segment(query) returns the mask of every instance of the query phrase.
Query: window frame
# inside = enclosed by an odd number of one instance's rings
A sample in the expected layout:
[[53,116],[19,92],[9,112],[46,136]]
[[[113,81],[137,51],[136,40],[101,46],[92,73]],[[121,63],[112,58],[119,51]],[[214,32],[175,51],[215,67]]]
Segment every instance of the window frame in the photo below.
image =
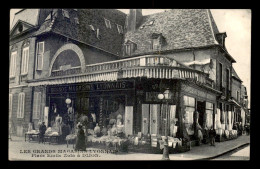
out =
[[9,76],[10,78],[15,77],[16,73],[16,61],[18,52],[17,51],[13,51],[11,52],[10,61],[10,67],[9,74],[10,72]]
[[105,18],[104,17],[106,28],[110,28],[111,30],[112,26],[111,28],[111,24],[110,20],[109,20]]
[[[36,55],[37,57],[36,62],[37,60],[36,65],[37,63],[36,67],[36,70],[42,70],[43,68],[44,55],[45,51],[45,45],[44,41],[40,41],[42,42],[37,42],[37,51]],[[43,44],[43,49],[41,54],[39,54],[39,45],[42,44]],[[39,69],[39,61],[38,63],[39,59],[39,55],[41,55],[41,61],[42,59],[41,66]]]
[[25,104],[25,94],[26,93],[22,92],[18,94],[18,103],[17,114],[17,118],[24,118],[24,114]]
[[[25,47],[24,47],[22,51],[22,55],[21,60],[22,58],[21,65],[21,75],[27,75],[28,73],[29,59],[29,46]],[[24,59],[25,55],[25,51],[28,51],[28,54],[26,56],[26,60],[24,60],[25,58]]]

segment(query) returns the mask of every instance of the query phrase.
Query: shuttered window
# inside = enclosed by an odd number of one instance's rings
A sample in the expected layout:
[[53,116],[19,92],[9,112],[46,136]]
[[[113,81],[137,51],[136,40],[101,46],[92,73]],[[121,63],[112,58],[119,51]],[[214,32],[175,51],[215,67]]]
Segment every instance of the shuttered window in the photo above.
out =
[[9,118],[13,117],[12,116],[12,107],[13,99],[13,95],[11,94],[9,94]]
[[22,57],[22,63],[21,70],[21,74],[24,75],[28,73],[28,69],[29,57],[29,47],[25,47],[27,48],[23,48]]
[[15,76],[16,68],[16,63],[17,51],[11,53],[10,64],[10,77],[14,77]]
[[25,93],[19,93],[18,98],[18,103],[17,114],[17,118],[24,118],[24,109],[25,97]]
[[43,68],[43,64],[44,50],[44,42],[38,42],[37,45],[37,68],[36,66],[37,70],[42,70]]
[[40,118],[41,110],[41,92],[35,92],[34,95],[33,110],[33,119],[38,119]]

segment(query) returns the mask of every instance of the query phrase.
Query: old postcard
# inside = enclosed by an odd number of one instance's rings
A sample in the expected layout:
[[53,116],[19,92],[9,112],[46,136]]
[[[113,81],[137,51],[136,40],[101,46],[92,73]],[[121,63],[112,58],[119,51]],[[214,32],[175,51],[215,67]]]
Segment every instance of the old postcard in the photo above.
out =
[[250,160],[250,113],[251,17],[251,10],[191,9],[10,9],[9,71],[9,161],[32,160],[44,161],[89,160],[246,160]]

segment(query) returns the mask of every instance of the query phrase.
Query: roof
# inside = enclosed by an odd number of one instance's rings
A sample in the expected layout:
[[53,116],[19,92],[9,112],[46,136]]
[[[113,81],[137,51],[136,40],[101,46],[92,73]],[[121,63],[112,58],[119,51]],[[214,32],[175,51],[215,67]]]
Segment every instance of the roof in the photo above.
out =
[[[215,38],[215,34],[219,32],[214,20],[212,16],[210,11],[205,9],[174,9],[164,12],[158,13],[150,15],[145,16],[144,15],[139,27],[134,31],[130,31],[125,34],[125,41],[130,40],[134,42],[138,45],[137,50],[133,51],[133,55],[138,54],[146,53],[152,49],[150,49],[151,41],[151,34],[156,33],[161,33],[164,38],[165,36],[167,45],[162,46],[161,51],[168,50],[172,50],[188,48],[193,48],[214,45],[218,44]],[[153,24],[148,25],[153,22],[154,20]]]
[[232,66],[232,77],[236,78],[238,81],[242,82],[242,81],[239,77],[234,68]]
[[[126,14],[125,14],[118,10],[112,9],[79,9],[73,12],[69,12],[70,18],[71,19],[67,20],[62,16],[61,10],[58,10],[57,16],[53,21],[49,20],[44,22],[41,26],[36,35],[38,35],[49,32],[53,32],[71,38],[98,48],[118,56],[121,55],[121,48],[123,41],[123,34],[118,33],[117,24],[123,26],[124,26],[125,22]],[[106,27],[105,23],[104,18],[110,20],[111,25],[111,29]],[[79,25],[76,25],[73,19],[77,17],[79,21]],[[97,28],[99,32],[99,38],[97,38]],[[90,25],[94,26],[94,32],[91,28]],[[72,11],[74,9],[66,9]]]
[[12,24],[10,28],[10,30],[16,25],[19,20],[23,21],[34,26],[38,25],[37,24],[39,11],[41,9],[24,9],[20,11],[16,13],[15,12],[14,18],[12,22]]

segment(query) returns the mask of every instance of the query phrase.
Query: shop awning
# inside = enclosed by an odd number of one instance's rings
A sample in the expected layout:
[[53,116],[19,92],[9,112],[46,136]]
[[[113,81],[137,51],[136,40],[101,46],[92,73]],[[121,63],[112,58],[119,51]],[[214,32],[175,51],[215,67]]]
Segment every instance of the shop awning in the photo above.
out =
[[[116,81],[120,79],[142,77],[148,78],[167,79],[192,79],[202,84],[206,84],[207,75],[202,72],[188,67],[174,60],[174,59],[163,56],[153,55],[149,55],[145,56],[137,57],[134,58],[124,59],[108,62],[99,63],[86,66],[86,72],[79,74],[73,74],[60,76],[52,75],[48,78],[40,79],[28,80],[29,85],[30,87],[37,86],[68,84],[86,82],[111,81]],[[61,72],[57,74],[63,74],[62,70],[58,70]]]
[[59,77],[54,77],[42,79],[35,80],[33,81],[29,81],[29,82],[28,86],[31,87],[38,86],[51,85],[68,84],[85,82],[104,81],[115,81],[117,80],[118,72],[108,72],[106,73],[92,74],[78,75],[74,75]]

